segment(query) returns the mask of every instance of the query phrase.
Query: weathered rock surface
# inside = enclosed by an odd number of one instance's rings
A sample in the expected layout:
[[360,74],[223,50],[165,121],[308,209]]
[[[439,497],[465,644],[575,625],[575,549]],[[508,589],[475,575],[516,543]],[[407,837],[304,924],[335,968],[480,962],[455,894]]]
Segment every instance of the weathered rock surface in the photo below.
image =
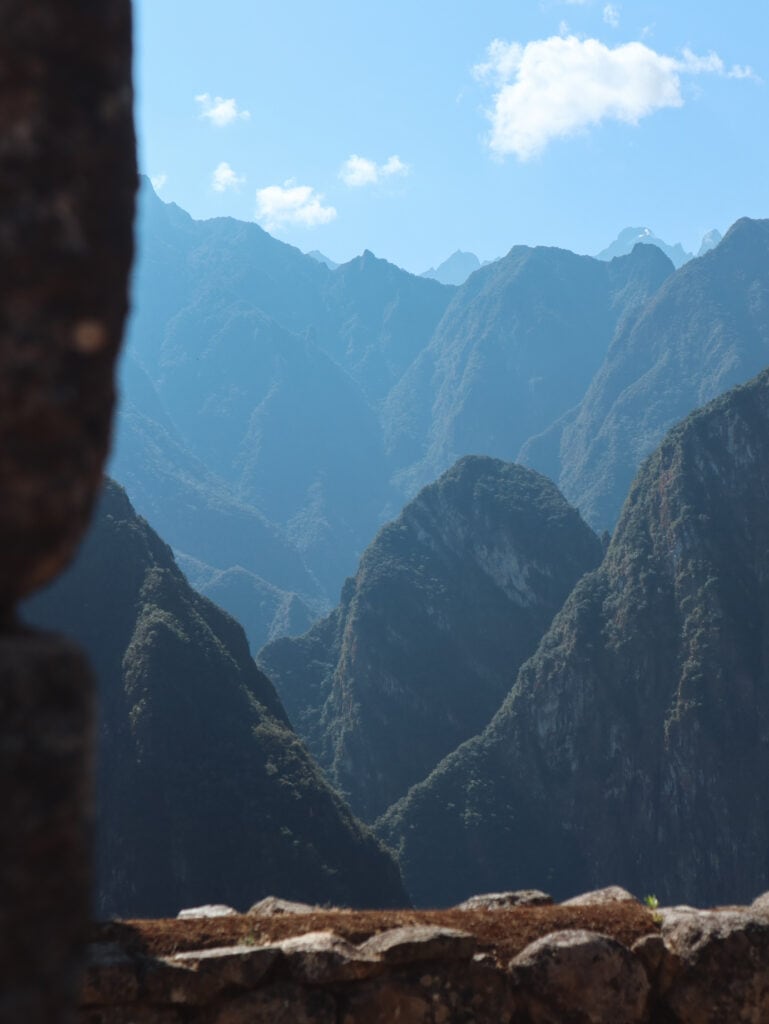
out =
[[479,894],[459,903],[457,909],[493,909],[502,907],[523,906],[534,906],[551,905],[553,901],[551,896],[539,890],[517,890],[508,892]]
[[[251,928],[253,942],[170,954],[155,946],[163,933],[165,943],[185,942],[181,928],[200,929],[202,919],[173,923],[173,932],[162,933],[170,922],[116,922],[124,938],[93,945],[82,997],[81,1024],[162,1024],[183,1019],[186,1024],[311,1024],[643,1024],[765,1024],[769,1017],[769,919],[758,906],[703,911],[688,907],[664,908],[653,914],[632,899],[595,901],[599,891],[557,906],[497,907],[495,911],[398,912],[414,923],[379,931],[363,941],[360,934],[390,920],[394,912],[323,911],[333,926],[300,934],[308,924],[303,915],[208,919],[209,934],[221,934],[221,928]],[[438,913],[467,924],[467,930],[428,923]],[[583,927],[591,914],[601,918],[606,931]],[[566,927],[545,928],[556,914]],[[517,935],[518,946],[507,947],[510,934]],[[300,933],[286,936],[286,924]]]
[[332,932],[310,932],[285,941],[280,946],[280,951],[287,964],[293,978],[299,982],[313,984],[358,980],[381,972],[381,959],[365,946],[358,948]]
[[410,926],[390,930],[379,934],[368,940],[362,948],[370,954],[381,957],[384,961],[390,964],[411,963],[432,960],[469,960],[476,950],[476,941],[472,935],[455,929],[438,928],[426,926]]
[[556,932],[534,942],[512,961],[510,968],[514,986],[520,990],[532,1024],[640,1024],[644,1020],[649,985],[643,966],[630,951],[609,937],[584,930]]
[[562,902],[563,906],[582,906],[618,902],[635,899],[632,893],[619,886],[611,886],[595,890],[575,896]]
[[287,900],[272,896],[268,896],[257,902],[249,909],[249,913],[260,916],[268,916],[284,914],[304,914],[311,913],[317,910],[318,908],[310,904],[295,901]]
[[136,183],[131,86],[131,6],[129,0],[108,0],[98,5],[79,0],[65,7],[53,0],[33,4],[10,0],[3,5],[3,30],[0,46],[0,258],[3,269],[0,304],[0,531],[4,541],[0,578],[0,614],[6,615],[12,602],[53,577],[69,559],[86,525],[98,486],[109,439],[114,392],[112,376],[127,307],[127,278],[133,252],[132,223]]
[[658,983],[660,998],[680,1024],[717,1024],[741,1022],[748,1024],[764,1024],[769,1018],[769,921],[750,908],[705,911],[688,908],[673,908],[662,911],[662,934],[666,951],[661,965]]
[[127,279],[133,251],[132,222],[136,172],[132,118],[130,0],[56,2],[4,0],[0,38],[0,396],[0,794],[0,1021],[4,1024],[60,1024],[71,1019],[89,903],[92,707],[92,679],[84,660],[68,643],[17,628],[14,622],[16,600],[54,577],[71,557],[86,524],[97,491],[108,444],[114,393],[112,374],[127,309]]
[[205,918],[231,916],[237,913],[236,909],[224,904],[208,904],[197,907],[180,910],[177,916],[180,919]]

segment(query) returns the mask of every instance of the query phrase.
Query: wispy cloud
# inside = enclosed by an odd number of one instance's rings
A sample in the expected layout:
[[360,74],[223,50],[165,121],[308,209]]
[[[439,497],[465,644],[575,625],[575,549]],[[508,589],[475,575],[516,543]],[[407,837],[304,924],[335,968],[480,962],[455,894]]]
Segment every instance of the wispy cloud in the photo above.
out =
[[208,92],[195,96],[195,100],[201,107],[200,117],[208,120],[217,127],[224,127],[237,120],[248,120],[251,116],[249,110],[240,110],[235,99],[231,98],[226,99],[219,96],[212,97]]
[[273,185],[258,190],[256,194],[256,220],[268,231],[287,225],[297,225],[307,227],[313,227],[328,223],[336,218],[337,212],[333,206],[323,204],[324,197],[312,187],[295,185],[293,181],[286,181],[283,186]]
[[603,19],[605,23],[614,28],[619,27],[620,21],[620,12],[618,7],[611,3],[607,3],[603,9]]
[[609,119],[634,124],[659,109],[682,106],[681,75],[715,74],[733,78],[755,77],[751,68],[735,65],[729,69],[715,52],[702,57],[685,49],[680,59],[660,54],[638,41],[611,48],[595,39],[580,39],[572,35],[566,37],[556,36],[523,44],[495,39],[489,47],[486,60],[474,69],[477,78],[493,82],[496,89],[489,117],[492,126],[487,144],[497,156],[512,154],[525,161],[543,151],[552,140],[574,134]]
[[229,163],[222,161],[212,173],[211,186],[214,191],[220,192],[224,192],[230,189],[236,189],[246,181],[245,176],[238,176]]
[[150,181],[155,192],[159,194],[167,182],[168,178],[167,173],[161,173],[150,176]]
[[340,179],[347,185],[351,187],[361,187],[372,184],[376,184],[384,179],[396,176],[407,176],[411,168],[396,155],[391,155],[383,165],[354,153],[344,163],[339,172]]

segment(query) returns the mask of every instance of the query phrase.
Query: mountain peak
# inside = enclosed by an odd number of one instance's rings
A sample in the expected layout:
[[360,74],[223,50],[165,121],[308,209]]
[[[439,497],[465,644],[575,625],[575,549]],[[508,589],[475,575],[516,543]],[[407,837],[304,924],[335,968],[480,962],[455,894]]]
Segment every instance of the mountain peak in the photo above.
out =
[[620,231],[616,239],[607,247],[597,254],[596,258],[603,260],[610,260],[616,257],[629,254],[637,243],[655,245],[663,251],[672,261],[675,267],[678,268],[691,259],[694,255],[684,250],[680,243],[670,244],[661,239],[648,227],[627,227]]
[[436,280],[443,284],[460,285],[474,272],[481,267],[481,262],[474,253],[466,252],[458,249],[437,267],[424,272],[421,276],[430,279]]

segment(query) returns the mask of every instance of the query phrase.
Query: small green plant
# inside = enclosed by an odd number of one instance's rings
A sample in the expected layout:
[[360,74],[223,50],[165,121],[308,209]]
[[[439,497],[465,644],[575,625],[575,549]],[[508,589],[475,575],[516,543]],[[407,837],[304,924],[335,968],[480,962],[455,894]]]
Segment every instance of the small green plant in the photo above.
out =
[[652,916],[654,923],[658,926],[662,924],[663,917],[661,913],[659,913],[659,900],[655,894],[649,894],[644,897],[643,901],[647,908],[652,911]]

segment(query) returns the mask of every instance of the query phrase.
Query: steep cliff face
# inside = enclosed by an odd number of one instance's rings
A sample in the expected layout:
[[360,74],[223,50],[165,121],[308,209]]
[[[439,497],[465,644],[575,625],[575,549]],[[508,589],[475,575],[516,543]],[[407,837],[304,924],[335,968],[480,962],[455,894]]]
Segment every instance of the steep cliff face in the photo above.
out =
[[599,562],[600,542],[547,479],[524,468],[484,457],[466,457],[416,497],[396,520],[384,528],[364,554],[356,577],[345,586],[339,608],[303,638],[278,640],[261,651],[260,662],[274,680],[293,722],[359,814],[371,819],[432,769],[439,759],[486,724],[509,689],[519,664],[529,655],[576,580]]
[[401,904],[405,898],[395,866],[333,793],[291,729],[273,687],[251,661],[244,633],[235,621],[189,587],[165,544],[135,515],[123,491],[108,483],[94,525],[74,566],[57,584],[28,604],[27,614],[36,622],[74,635],[90,654],[101,688],[96,910],[100,915],[168,916],[184,906],[220,900],[242,907],[271,892],[312,901],[340,900],[352,904]]
[[577,411],[556,428],[557,438],[550,437],[522,453],[522,462],[550,475],[596,529],[613,528],[638,466],[676,422],[726,390],[751,378],[769,363],[769,221],[742,219],[735,224],[716,248],[684,266],[666,281],[637,318],[628,320],[618,333]]
[[609,878],[636,892],[654,891],[664,900],[701,904],[738,901],[766,887],[769,877],[769,817],[766,797],[769,764],[769,371],[693,415],[672,431],[638,474],[603,564],[578,584],[487,730],[448,758],[381,821],[381,834],[400,850],[405,879],[418,902],[449,902],[472,891],[540,884],[560,894],[596,885]]

